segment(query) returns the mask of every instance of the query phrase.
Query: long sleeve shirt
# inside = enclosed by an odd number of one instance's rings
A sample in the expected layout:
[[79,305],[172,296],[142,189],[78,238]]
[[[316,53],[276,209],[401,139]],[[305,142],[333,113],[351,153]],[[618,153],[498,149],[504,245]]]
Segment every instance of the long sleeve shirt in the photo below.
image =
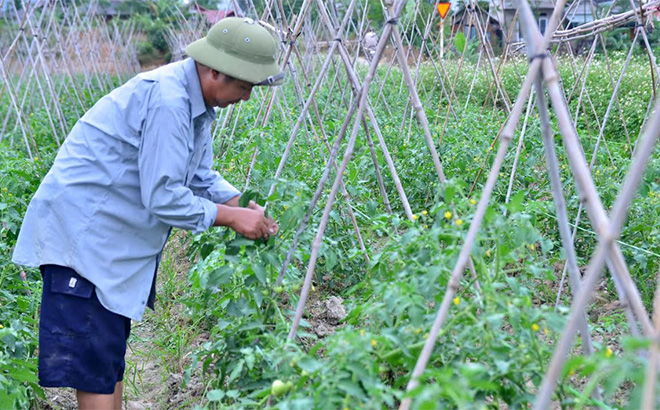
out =
[[210,126],[215,117],[214,110],[205,105],[195,62],[189,58],[137,76],[99,100],[76,124],[58,152],[52,168],[45,177],[30,203],[24,219],[13,256],[14,263],[35,267],[46,264],[55,264],[70,267],[95,285],[98,299],[106,309],[135,320],[140,320],[146,307],[159,256],[167,240],[171,226],[200,233],[212,226],[217,216],[216,203],[224,203],[240,193],[212,169],[213,158]]

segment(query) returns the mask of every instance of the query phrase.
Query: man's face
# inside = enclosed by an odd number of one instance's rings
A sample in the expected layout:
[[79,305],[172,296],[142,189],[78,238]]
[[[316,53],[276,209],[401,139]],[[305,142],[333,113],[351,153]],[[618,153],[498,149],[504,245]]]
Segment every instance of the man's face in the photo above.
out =
[[225,108],[231,104],[235,104],[243,100],[245,101],[249,100],[253,86],[253,84],[237,79],[229,80],[222,74],[214,71],[212,76],[207,95],[205,95],[206,104],[215,107]]

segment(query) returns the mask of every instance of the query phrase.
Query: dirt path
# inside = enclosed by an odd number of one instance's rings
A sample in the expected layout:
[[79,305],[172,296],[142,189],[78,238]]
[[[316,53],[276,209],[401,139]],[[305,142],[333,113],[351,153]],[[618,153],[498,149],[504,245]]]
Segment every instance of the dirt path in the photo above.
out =
[[125,403],[124,408],[128,410],[143,410],[164,408],[165,401],[167,394],[167,387],[163,379],[167,377],[164,373],[158,347],[154,342],[155,334],[151,321],[153,314],[152,312],[141,322],[133,322],[132,333],[127,349],[126,360],[126,369],[124,377],[124,391]]

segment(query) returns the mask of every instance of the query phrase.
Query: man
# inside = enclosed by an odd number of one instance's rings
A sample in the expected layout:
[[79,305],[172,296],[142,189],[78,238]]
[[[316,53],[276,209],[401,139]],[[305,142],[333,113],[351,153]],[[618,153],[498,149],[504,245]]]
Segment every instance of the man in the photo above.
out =
[[367,57],[368,61],[371,61],[376,52],[379,39],[377,34],[371,29],[364,35],[364,46],[365,54]]
[[252,202],[248,208],[238,208],[239,192],[212,169],[213,159],[210,126],[215,117],[214,107],[224,107],[249,99],[254,85],[277,85],[284,79],[276,61],[278,42],[268,30],[250,19],[228,18],[212,27],[207,36],[189,45],[186,50],[189,58],[137,76],[98,101],[74,126],[28,208],[13,257],[15,263],[40,268],[44,279],[39,336],[39,380],[43,387],[75,387],[80,409],[121,409],[125,351],[131,320],[140,320],[146,307],[153,307],[158,261],[172,227],[200,232],[212,226],[226,226],[251,239],[264,238],[277,233],[278,225],[265,215],[262,208]]

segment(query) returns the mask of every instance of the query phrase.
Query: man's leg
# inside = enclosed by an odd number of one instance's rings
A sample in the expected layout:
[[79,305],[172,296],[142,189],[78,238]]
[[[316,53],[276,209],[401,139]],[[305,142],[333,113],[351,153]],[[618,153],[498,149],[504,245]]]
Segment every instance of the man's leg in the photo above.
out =
[[120,410],[122,409],[123,397],[123,382],[121,381],[117,383],[115,388],[114,397],[114,402],[115,410]]
[[122,410],[123,394],[123,382],[117,382],[114,393],[112,394],[103,394],[91,393],[78,390],[76,392],[79,410]]

